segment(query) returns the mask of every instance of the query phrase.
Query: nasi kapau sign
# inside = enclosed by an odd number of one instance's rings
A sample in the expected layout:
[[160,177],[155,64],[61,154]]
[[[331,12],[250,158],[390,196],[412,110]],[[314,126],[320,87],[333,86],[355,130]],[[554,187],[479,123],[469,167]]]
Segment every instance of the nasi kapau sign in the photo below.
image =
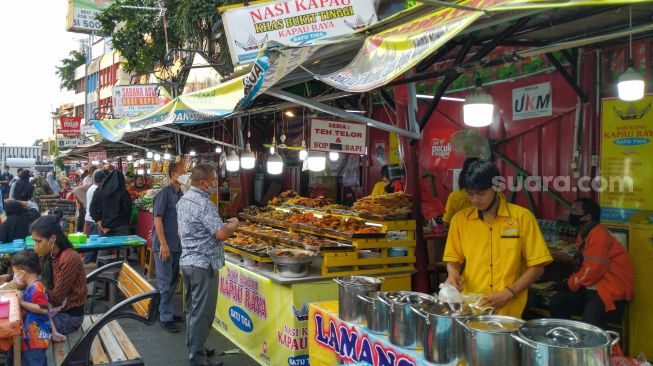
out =
[[68,0],[68,9],[66,27],[66,31],[85,33],[90,33],[99,31],[102,28],[100,22],[95,19],[98,14],[108,7],[113,4],[114,0]]
[[158,85],[147,84],[143,85],[137,85],[115,86],[113,89],[113,118],[132,117],[142,113],[152,112],[165,103],[161,100]]
[[552,102],[551,83],[549,82],[518,88],[512,90],[512,108],[513,120],[520,120],[543,117],[552,116]]
[[363,155],[367,153],[367,145],[366,147],[367,138],[366,134],[367,130],[366,126],[362,124],[318,119],[311,119],[310,150],[316,151],[335,152]]
[[286,45],[308,45],[315,40],[348,34],[366,27],[377,22],[377,16],[373,0],[285,0],[240,7],[227,10],[222,15],[233,63],[242,64],[253,62],[256,58],[259,51],[267,41],[274,41]]

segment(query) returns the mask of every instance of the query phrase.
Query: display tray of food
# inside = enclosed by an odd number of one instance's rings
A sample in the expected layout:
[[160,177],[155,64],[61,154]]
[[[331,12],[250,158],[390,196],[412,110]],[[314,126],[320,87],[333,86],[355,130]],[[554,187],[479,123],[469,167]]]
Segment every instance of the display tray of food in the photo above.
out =
[[357,212],[360,217],[375,220],[387,221],[390,220],[401,220],[410,218],[412,211],[412,195],[401,192],[397,192],[378,196],[371,196],[365,197],[355,202],[352,209]]
[[310,264],[320,256],[311,251],[296,249],[275,249],[267,251],[275,266],[275,270],[283,277],[295,278],[307,276],[310,272]]
[[266,225],[254,224],[242,224],[237,231],[247,235],[275,242],[292,247],[303,248],[317,252],[336,251],[352,251],[356,249],[350,243],[326,239],[307,234],[295,232],[290,232],[265,226]]
[[241,233],[237,233],[232,237],[226,240],[225,241],[225,250],[238,254],[249,257],[260,262],[272,262],[268,254],[268,250],[274,248],[274,245],[263,241],[259,238],[248,236]]

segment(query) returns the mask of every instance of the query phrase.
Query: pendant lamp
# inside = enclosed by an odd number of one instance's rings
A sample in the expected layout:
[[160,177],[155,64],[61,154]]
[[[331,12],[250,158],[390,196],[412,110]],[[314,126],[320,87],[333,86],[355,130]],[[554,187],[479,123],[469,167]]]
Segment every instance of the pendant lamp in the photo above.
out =
[[307,161],[308,169],[317,172],[324,171],[326,167],[326,158],[323,152],[314,151],[310,151],[308,154]]
[[230,172],[235,172],[239,170],[240,168],[240,160],[238,156],[235,151],[236,150],[232,150],[226,159],[226,170]]
[[482,88],[480,79],[476,79],[476,89],[466,96],[463,109],[464,115],[464,123],[471,127],[484,127],[490,125],[492,122],[494,108],[492,96],[485,92]]
[[329,160],[333,162],[337,161],[339,158],[339,153],[337,152],[329,152]]
[[[619,77],[617,85],[619,99],[623,101],[636,101],[643,98],[645,91],[645,82],[642,76],[633,68],[632,47],[632,34],[629,35],[629,58],[627,70]],[[629,21],[630,28],[632,31],[632,6],[630,6]]]
[[283,171],[283,160],[281,156],[276,153],[268,157],[267,164],[267,172],[272,175],[277,175],[282,173]]

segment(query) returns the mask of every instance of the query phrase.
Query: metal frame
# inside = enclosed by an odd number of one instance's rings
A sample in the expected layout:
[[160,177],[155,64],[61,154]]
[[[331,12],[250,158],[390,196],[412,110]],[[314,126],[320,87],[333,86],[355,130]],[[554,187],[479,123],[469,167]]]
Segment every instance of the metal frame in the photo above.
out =
[[413,139],[417,139],[420,137],[420,133],[415,131],[410,131],[375,120],[367,117],[352,113],[324,104],[320,102],[302,97],[276,88],[269,88],[264,93],[274,97],[311,108],[326,113],[343,118],[372,127],[374,127],[388,132],[397,133],[398,135]]
[[245,148],[217,140],[199,135],[191,133],[174,128],[165,126],[157,126],[156,128],[166,131],[174,133],[180,135],[188,136],[197,139],[209,142],[213,144],[219,144],[226,147],[230,147],[234,149],[242,150]]

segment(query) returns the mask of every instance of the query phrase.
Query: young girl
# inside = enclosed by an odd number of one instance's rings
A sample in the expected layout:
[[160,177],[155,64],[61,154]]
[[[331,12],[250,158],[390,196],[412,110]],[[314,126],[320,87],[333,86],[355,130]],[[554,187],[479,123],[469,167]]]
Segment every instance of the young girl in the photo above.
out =
[[[18,288],[23,290],[20,300],[20,304],[23,311],[23,332],[22,355],[22,365],[38,366],[47,365],[46,351],[49,347],[52,334],[52,329],[48,313],[48,303],[45,286],[38,279],[40,268],[39,257],[31,248],[17,253],[10,259],[15,281]],[[10,351],[9,356],[14,355]],[[8,364],[13,364],[10,360]]]

